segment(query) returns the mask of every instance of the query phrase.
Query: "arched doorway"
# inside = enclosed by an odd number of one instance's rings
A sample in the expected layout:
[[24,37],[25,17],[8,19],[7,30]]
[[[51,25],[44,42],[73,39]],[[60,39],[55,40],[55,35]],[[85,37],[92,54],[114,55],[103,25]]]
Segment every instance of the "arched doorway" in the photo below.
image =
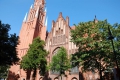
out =
[[60,48],[61,47],[56,47],[53,51],[52,53],[54,57],[55,54],[56,56],[56,54]]
[[43,80],[43,77],[40,77],[39,80]]
[[74,77],[70,80],[79,80],[75,77]]
[[54,79],[54,80],[58,80],[58,77],[57,77],[55,78]]

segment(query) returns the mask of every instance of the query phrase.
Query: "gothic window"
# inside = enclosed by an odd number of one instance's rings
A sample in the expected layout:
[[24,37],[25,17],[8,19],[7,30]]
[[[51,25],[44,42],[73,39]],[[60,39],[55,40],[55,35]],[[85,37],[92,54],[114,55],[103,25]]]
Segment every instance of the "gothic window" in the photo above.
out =
[[59,27],[58,34],[59,36],[61,34],[60,29]]
[[43,15],[41,15],[41,22],[43,19]]
[[41,21],[41,14],[40,12],[39,20]]
[[33,12],[31,12],[31,19],[33,19]]
[[32,19],[34,19],[34,10],[32,13]]
[[35,11],[33,11],[33,18],[35,18]]
[[33,21],[32,24],[33,26]]
[[30,28],[28,29],[31,29],[32,25],[30,21]]
[[31,16],[30,21],[32,19],[33,13],[31,11]]
[[58,31],[56,31],[56,35],[58,35]]
[[29,21],[31,18],[32,13],[30,13]]
[[63,34],[63,28],[61,31],[61,34]]
[[34,19],[34,10],[32,13],[32,19]]

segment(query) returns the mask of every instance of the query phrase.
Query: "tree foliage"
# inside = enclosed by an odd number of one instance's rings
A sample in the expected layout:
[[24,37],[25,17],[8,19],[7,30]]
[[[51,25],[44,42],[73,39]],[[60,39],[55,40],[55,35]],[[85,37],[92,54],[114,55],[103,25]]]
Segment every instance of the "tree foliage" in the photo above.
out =
[[114,30],[113,28],[112,33],[112,34],[114,38],[114,43],[116,55],[116,58],[118,62],[118,66],[120,67],[120,24],[116,23],[113,25]]
[[31,70],[36,71],[37,69],[41,70],[39,71],[41,75],[44,75],[46,71],[47,67],[47,62],[46,58],[47,54],[48,54],[44,48],[45,42],[38,37],[39,38],[35,38],[33,41],[33,43],[28,47],[30,47],[26,55],[24,56],[23,57],[21,63],[21,68],[23,68],[25,70]]
[[9,66],[0,66],[0,79],[4,79],[7,78]]
[[0,66],[6,66],[14,64],[17,62],[18,62],[19,58],[18,59],[17,55],[16,47],[18,43],[18,36],[15,35],[17,34],[10,34],[8,33],[10,29],[10,25],[8,24],[3,24],[0,20]]
[[64,47],[60,47],[58,51],[52,58],[52,60],[50,64],[50,69],[54,72],[55,71],[59,72],[60,75],[65,74],[64,72],[69,69],[70,69],[71,65],[70,64],[70,60],[68,58],[67,52],[65,48]]
[[114,28],[106,21],[108,20],[103,20],[105,21],[99,21],[96,23],[93,21],[86,22],[82,22],[77,25],[75,25],[75,30],[72,30],[71,33],[71,37],[72,37],[71,41],[76,44],[78,48],[78,52],[74,53],[72,59],[73,66],[82,66],[82,70],[85,71],[91,71],[95,72],[98,71],[100,75],[100,78],[102,78],[102,72],[105,72],[106,70],[108,71],[111,67],[112,69],[114,65],[115,67],[114,61],[114,57],[113,57],[114,55],[112,49],[111,42],[112,41],[108,40],[108,26],[110,27],[113,32],[114,32]]

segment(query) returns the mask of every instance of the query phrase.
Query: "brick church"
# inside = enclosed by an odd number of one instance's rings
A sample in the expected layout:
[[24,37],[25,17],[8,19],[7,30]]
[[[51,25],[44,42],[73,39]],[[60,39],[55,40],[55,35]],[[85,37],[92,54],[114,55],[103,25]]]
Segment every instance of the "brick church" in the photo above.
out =
[[[39,37],[46,42],[46,44],[45,48],[48,52],[49,50],[49,54],[47,58],[48,64],[52,60],[52,56],[54,56],[54,55],[61,46],[64,46],[62,47],[66,48],[68,55],[75,53],[77,51],[77,47],[71,42],[70,41],[71,37],[70,34],[71,29],[75,29],[75,27],[73,26],[69,26],[69,19],[68,15],[66,18],[63,17],[61,11],[58,15],[58,17],[56,21],[51,21],[52,23],[52,27],[50,32],[47,32],[47,23],[46,12],[47,12],[45,8],[45,0],[34,0],[34,4],[30,7],[29,13],[26,13],[25,17],[23,21],[19,36],[20,40],[20,43],[17,48],[19,58],[21,59],[27,52],[29,48],[29,44],[31,44],[34,38]],[[80,68],[75,67],[71,69],[71,73],[69,74],[68,72],[67,77],[64,77],[63,75],[63,80],[83,80],[84,77],[84,80],[97,80],[98,76],[99,78],[98,74],[93,73],[89,72],[88,72],[84,74],[79,73],[81,72]],[[15,65],[11,66],[9,73],[8,80],[31,80],[26,78],[26,72],[24,70],[20,69],[20,64]],[[49,71],[49,76],[47,76],[51,78],[51,80],[58,80],[57,75],[58,77],[58,74],[53,72]],[[42,80],[42,78],[39,74],[39,72],[37,72],[36,80]]]

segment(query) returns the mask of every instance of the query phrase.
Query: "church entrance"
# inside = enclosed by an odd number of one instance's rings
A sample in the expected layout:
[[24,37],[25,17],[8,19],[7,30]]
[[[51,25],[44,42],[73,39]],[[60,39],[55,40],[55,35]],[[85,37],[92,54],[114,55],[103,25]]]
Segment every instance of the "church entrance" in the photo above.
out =
[[79,80],[75,77],[74,77],[70,80]]
[[58,77],[57,77],[55,78],[54,79],[54,80],[58,80]]

